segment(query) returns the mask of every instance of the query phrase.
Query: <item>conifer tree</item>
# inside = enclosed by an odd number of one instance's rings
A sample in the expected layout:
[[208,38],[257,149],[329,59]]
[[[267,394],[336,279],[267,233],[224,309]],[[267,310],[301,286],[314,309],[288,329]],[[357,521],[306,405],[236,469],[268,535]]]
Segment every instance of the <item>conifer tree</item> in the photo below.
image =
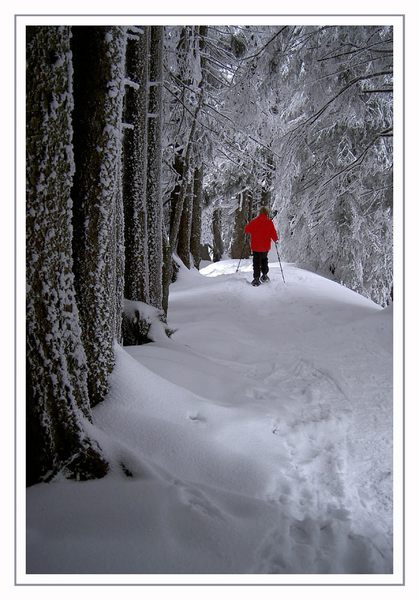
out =
[[193,260],[194,267],[199,269],[200,260],[201,244],[202,211],[203,201],[203,169],[202,165],[195,168],[193,187],[192,215],[191,222],[190,250]]
[[124,27],[83,27],[73,27],[73,48],[75,75],[74,142],[76,169],[73,192],[74,204],[74,236],[73,245],[75,261],[76,289],[79,300],[83,342],[88,362],[88,380],[90,401],[93,406],[103,400],[108,390],[108,378],[114,364],[113,344],[115,340],[120,340],[123,296],[123,230],[122,183],[122,116],[125,76],[126,31]]
[[81,337],[78,308],[75,295],[72,256],[72,215],[71,188],[74,171],[71,117],[73,107],[72,64],[69,27],[29,27],[27,33],[27,240],[26,250],[27,272],[27,480],[29,485],[53,477],[59,470],[71,477],[83,479],[106,475],[107,464],[98,445],[86,434],[86,424],[92,420],[87,381],[88,368]]
[[161,175],[162,169],[162,97],[163,75],[163,37],[164,27],[152,26],[150,34],[149,70],[149,92],[148,127],[147,178],[147,222],[148,244],[149,294],[151,305],[162,309],[163,299],[162,279],[163,261],[163,250],[162,191]]
[[125,243],[125,297],[130,300],[135,300],[148,303],[150,299],[149,294],[148,233],[147,226],[147,203],[146,199],[147,185],[147,129],[149,65],[148,59],[150,27],[135,28],[128,33],[126,71],[130,83],[126,89],[125,115],[124,119],[127,125],[124,136],[124,187]]

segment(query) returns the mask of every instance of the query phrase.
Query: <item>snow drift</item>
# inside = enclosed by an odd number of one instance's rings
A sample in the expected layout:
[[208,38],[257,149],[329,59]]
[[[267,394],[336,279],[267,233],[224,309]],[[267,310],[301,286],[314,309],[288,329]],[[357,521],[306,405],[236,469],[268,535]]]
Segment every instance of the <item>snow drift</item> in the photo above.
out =
[[237,261],[220,261],[197,272],[182,269],[170,293],[169,324],[175,335],[143,346],[116,348],[116,363],[107,400],[94,409],[94,425],[89,428],[111,461],[112,471],[104,480],[85,482],[56,481],[29,488],[27,498],[27,573],[202,574],[379,574],[392,572],[392,312],[341,286],[290,264],[284,266],[286,283],[284,287],[277,262],[270,264],[271,283],[254,289],[246,283],[252,273],[249,260],[236,275]]

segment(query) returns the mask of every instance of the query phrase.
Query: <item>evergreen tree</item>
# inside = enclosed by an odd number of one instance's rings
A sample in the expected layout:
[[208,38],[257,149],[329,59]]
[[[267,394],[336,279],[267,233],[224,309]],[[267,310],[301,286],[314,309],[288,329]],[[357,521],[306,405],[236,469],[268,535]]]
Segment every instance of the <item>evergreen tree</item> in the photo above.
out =
[[125,120],[128,126],[125,130],[124,141],[124,203],[125,225],[125,297],[130,300],[135,300],[147,303],[150,301],[149,292],[148,234],[147,225],[147,204],[146,200],[147,184],[147,138],[148,86],[149,77],[148,72],[148,62],[150,27],[135,28],[128,34],[126,68],[128,78],[131,82],[126,89]]
[[73,246],[75,262],[76,289],[79,300],[83,342],[88,362],[88,380],[90,401],[93,406],[103,400],[108,390],[108,378],[114,364],[113,344],[115,339],[120,339],[121,329],[123,290],[123,227],[121,154],[122,148],[122,114],[125,78],[126,29],[122,27],[96,27],[84,26],[73,28],[73,48],[75,77],[74,142],[76,169],[73,192],[74,204],[74,235]]
[[224,250],[222,238],[222,224],[221,209],[217,207],[213,212],[212,224],[213,240],[213,262],[217,262],[221,260],[223,255]]
[[193,186],[192,214],[191,221],[190,250],[193,260],[194,267],[198,269],[200,264],[201,240],[202,214],[203,200],[203,191],[204,193],[203,184],[203,165],[195,167]]
[[163,43],[164,27],[152,26],[150,36],[149,71],[149,95],[148,128],[147,179],[147,221],[148,243],[149,292],[151,305],[162,309],[163,301],[162,275],[163,265],[163,246],[162,199],[162,183],[161,179],[162,161],[162,97],[163,75]]
[[252,216],[252,197],[248,190],[245,190],[240,193],[238,205],[235,212],[235,217],[233,233],[230,252],[231,258],[248,258],[250,254],[250,247],[248,238],[245,237],[244,228]]
[[27,237],[26,251],[27,271],[27,482],[31,484],[51,477],[61,470],[70,477],[82,479],[106,475],[107,465],[98,446],[86,435],[85,426],[91,417],[87,380],[87,360],[81,340],[78,308],[75,295],[72,259],[72,204],[70,195],[74,170],[72,139],[71,112],[73,108],[72,65],[69,27],[30,27],[27,31]]
[[179,228],[177,247],[177,254],[187,268],[190,269],[191,265],[190,243],[191,239],[193,203],[193,180],[189,180],[187,186],[185,196],[183,202],[183,206]]
[[[371,26],[349,27],[342,26],[326,27],[285,26],[242,29],[243,48],[230,81],[210,103],[222,135],[215,132],[217,141],[215,167],[207,179],[217,181],[223,207],[231,204],[231,170],[225,164],[235,164],[237,173],[246,173],[248,189],[252,191],[255,203],[268,203],[277,213],[285,257],[325,274],[382,304],[388,303],[392,288],[392,32],[390,27]],[[232,224],[227,223],[227,238],[232,234]]]

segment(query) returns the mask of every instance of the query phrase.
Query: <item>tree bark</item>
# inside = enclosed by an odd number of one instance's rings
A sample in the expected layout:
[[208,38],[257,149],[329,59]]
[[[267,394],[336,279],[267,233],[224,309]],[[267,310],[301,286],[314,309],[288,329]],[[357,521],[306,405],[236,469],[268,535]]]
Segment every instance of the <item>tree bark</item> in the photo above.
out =
[[125,227],[125,298],[132,300],[150,303],[149,286],[148,252],[147,213],[146,193],[147,189],[147,122],[148,100],[148,59],[150,27],[143,27],[143,33],[137,35],[136,39],[129,39],[127,43],[127,59],[126,63],[127,77],[135,83],[138,87],[127,86],[125,94],[125,121],[134,128],[126,129],[124,136],[124,205]]
[[73,194],[75,231],[73,247],[75,261],[76,289],[80,303],[80,313],[83,341],[87,356],[89,371],[88,383],[90,401],[93,406],[103,400],[108,390],[108,378],[114,364],[113,346],[115,338],[119,340],[121,328],[123,280],[123,253],[122,172],[121,162],[122,148],[122,116],[125,70],[126,30],[122,27],[95,27],[83,26],[74,28],[72,44],[75,68],[74,144],[76,164]]
[[264,150],[263,154],[265,159],[266,164],[266,168],[264,180],[264,183],[262,187],[261,198],[261,206],[266,207],[270,212],[272,205],[272,195],[273,177],[275,164],[274,159],[272,152]]
[[182,179],[180,183],[177,201],[172,211],[170,236],[171,252],[174,253],[177,248],[180,224],[183,211],[183,207],[187,193],[189,187],[193,178],[194,166],[192,161],[194,144],[196,140],[197,120],[202,107],[204,96],[204,84],[205,80],[203,75],[205,64],[205,59],[203,55],[204,45],[208,27],[202,25],[199,29],[199,56],[195,57],[199,59],[199,68],[201,72],[201,78],[198,83],[198,97],[192,119],[191,127],[185,149],[183,161],[183,170]]
[[190,242],[190,250],[195,268],[199,269],[201,257],[201,223],[203,191],[203,166],[195,169],[193,191],[192,220]]
[[179,229],[177,249],[177,254],[187,268],[190,269],[191,263],[190,259],[192,219],[193,201],[193,181],[190,181],[186,192],[183,204],[183,209]]
[[149,284],[150,303],[157,308],[162,308],[163,300],[162,278],[163,262],[162,217],[162,200],[161,179],[162,157],[162,96],[163,74],[163,27],[157,26],[152,26],[150,36],[149,83],[148,142],[147,193],[147,217]]
[[85,424],[92,419],[88,393],[87,362],[81,339],[78,308],[75,294],[72,255],[72,215],[71,188],[74,171],[71,114],[73,108],[72,65],[69,27],[30,27],[27,36],[27,231],[26,257],[27,265],[27,481],[29,485],[52,477],[61,470],[66,476],[82,479],[105,476],[108,467],[99,447],[86,435]]
[[237,208],[235,214],[235,218],[233,234],[230,252],[231,258],[235,259],[246,258],[250,257],[250,246],[248,241],[246,238],[244,231],[245,226],[250,219],[251,211],[251,197],[248,190],[244,190],[240,195]]
[[222,237],[222,233],[221,208],[216,208],[213,213],[212,225],[213,235],[213,262],[217,262],[221,260],[224,252]]
[[162,307],[165,314],[167,317],[168,309],[169,293],[170,279],[172,275],[172,268],[171,264],[172,260],[170,249],[170,239],[166,229],[164,220],[162,224],[163,229],[162,233],[163,243],[163,268],[162,291]]

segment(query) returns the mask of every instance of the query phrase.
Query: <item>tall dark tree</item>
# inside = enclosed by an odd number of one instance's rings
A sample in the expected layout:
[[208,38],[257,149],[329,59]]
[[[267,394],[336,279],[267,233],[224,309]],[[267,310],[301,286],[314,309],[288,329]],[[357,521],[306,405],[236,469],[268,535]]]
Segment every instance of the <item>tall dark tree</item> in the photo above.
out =
[[191,220],[190,250],[193,260],[194,267],[198,269],[200,264],[201,240],[202,214],[203,198],[203,175],[204,173],[202,165],[195,168],[193,187],[192,215]]
[[188,183],[183,201],[183,207],[180,220],[177,247],[177,254],[187,268],[190,269],[191,265],[191,254],[190,250],[192,225],[193,199],[193,177]]
[[238,258],[248,258],[250,254],[250,246],[244,232],[245,225],[250,219],[252,215],[252,198],[250,193],[247,189],[240,193],[237,207],[235,213],[235,217],[233,233],[230,252],[231,258],[237,259]]
[[125,297],[130,300],[142,301],[146,303],[150,302],[149,287],[148,240],[147,219],[147,203],[146,199],[147,185],[147,129],[149,66],[148,56],[149,50],[150,27],[134,29],[128,36],[127,46],[126,67],[127,76],[131,83],[126,88],[124,119],[127,125],[124,136],[124,186],[123,190],[125,223]]
[[213,212],[212,222],[213,244],[213,262],[217,262],[221,260],[224,252],[224,249],[222,237],[222,222],[221,209],[217,207]]
[[94,405],[103,400],[108,390],[108,378],[114,364],[113,343],[121,334],[123,279],[123,227],[121,154],[122,146],[122,114],[125,78],[126,30],[122,27],[83,27],[73,27],[73,49],[75,79],[74,144],[76,168],[73,193],[74,203],[74,235],[73,246],[75,262],[76,288],[79,300],[83,342],[88,362],[88,380],[90,403]]
[[29,484],[50,478],[59,471],[64,471],[68,476],[83,479],[107,474],[107,465],[98,446],[86,434],[85,425],[91,418],[87,379],[87,362],[81,339],[78,308],[75,295],[72,256],[72,217],[71,188],[74,171],[71,117],[73,98],[71,74],[70,27],[32,27],[27,30],[27,239],[26,250],[27,276],[27,479]]
[[[200,228],[202,205],[202,187],[203,173],[201,169],[202,157],[199,120],[205,97],[205,68],[206,60],[204,52],[206,35],[208,30],[207,26],[187,26],[182,28],[177,46],[178,60],[178,72],[175,78],[176,84],[179,88],[178,92],[183,99],[180,103],[185,113],[181,120],[188,124],[183,132],[184,143],[180,144],[182,151],[176,151],[174,158],[174,168],[178,175],[171,198],[170,211],[170,239],[171,253],[177,253],[187,267],[191,267],[191,253],[195,265],[199,265],[200,245]],[[191,108],[186,107],[186,99],[190,96]]]
[[150,304],[158,308],[162,308],[163,300],[162,275],[163,267],[163,251],[162,192],[161,174],[162,170],[162,98],[163,76],[163,43],[164,27],[152,26],[150,34],[149,75],[148,140],[147,169],[147,221],[148,243],[149,289]]

